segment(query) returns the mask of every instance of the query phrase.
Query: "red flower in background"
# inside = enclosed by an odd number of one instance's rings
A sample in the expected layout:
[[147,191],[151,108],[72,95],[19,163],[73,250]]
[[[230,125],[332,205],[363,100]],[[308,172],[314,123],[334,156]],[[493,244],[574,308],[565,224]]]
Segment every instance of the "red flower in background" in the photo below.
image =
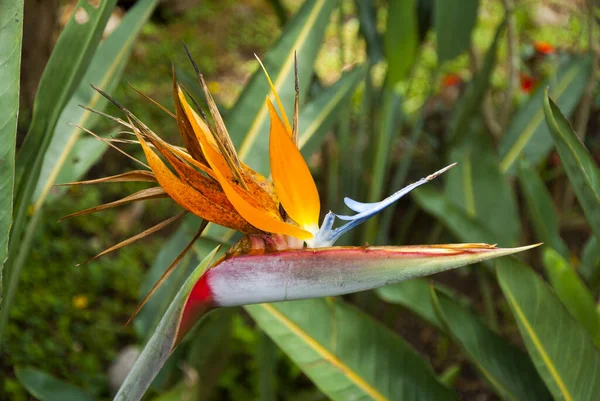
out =
[[536,51],[537,52],[544,55],[548,55],[554,53],[555,50],[553,46],[547,42],[539,41],[537,41],[533,43],[533,45]]
[[528,74],[522,73],[521,72],[520,78],[521,90],[526,93],[531,93],[534,88],[537,81],[534,77]]
[[452,73],[445,75],[442,79],[442,87],[446,88],[458,85],[462,82],[462,78],[458,75],[453,73]]

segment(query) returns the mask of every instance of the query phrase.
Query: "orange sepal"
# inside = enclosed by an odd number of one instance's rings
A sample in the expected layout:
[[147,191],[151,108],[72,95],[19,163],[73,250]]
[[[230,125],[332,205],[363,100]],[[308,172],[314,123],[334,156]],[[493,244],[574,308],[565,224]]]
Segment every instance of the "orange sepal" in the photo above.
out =
[[249,224],[244,218],[234,211],[212,201],[191,186],[185,184],[177,178],[150,147],[134,127],[134,132],[138,138],[146,156],[148,162],[160,185],[174,201],[184,208],[208,221],[245,233],[257,233],[256,228]]
[[280,200],[285,210],[294,221],[304,228],[318,228],[318,222],[320,210],[320,199],[315,183],[308,167],[302,155],[294,143],[270,100],[267,98],[267,105],[269,110],[271,122],[269,151],[270,157],[271,172],[276,190]]

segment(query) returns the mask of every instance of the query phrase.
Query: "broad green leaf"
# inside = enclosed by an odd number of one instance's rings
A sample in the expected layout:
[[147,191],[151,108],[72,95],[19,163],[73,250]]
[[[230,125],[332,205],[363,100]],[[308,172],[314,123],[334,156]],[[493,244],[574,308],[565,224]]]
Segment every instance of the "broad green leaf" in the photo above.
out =
[[584,245],[581,255],[581,262],[578,270],[593,291],[597,291],[600,286],[600,241],[593,235],[588,238],[588,239]]
[[5,273],[3,291],[4,305],[0,313],[0,340],[2,335],[19,275],[13,267],[20,245],[27,215],[41,169],[44,156],[62,110],[79,84],[81,78],[87,69],[101,37],[103,30],[117,0],[104,0],[96,7],[86,0],[80,0],[73,15],[79,15],[77,19],[72,16],[62,32],[40,80],[35,101],[31,125],[16,158],[13,224],[9,246],[9,258]]
[[586,217],[596,237],[600,239],[600,172],[592,157],[556,104],[546,95],[544,102],[544,110],[548,126],[563,166]]
[[34,106],[32,121],[26,137],[17,155],[16,164],[15,207],[14,226],[12,232],[12,240],[19,242],[23,226],[38,180],[44,158],[60,116],[64,108],[77,88],[90,63],[95,52],[106,24],[117,0],[104,0],[96,7],[86,0],[80,0],[76,6],[73,15],[62,32],[40,80]]
[[436,36],[436,46],[439,64],[452,59],[468,49],[471,42],[471,33],[476,22],[479,4],[479,0],[435,0],[434,7],[434,21]]
[[437,381],[431,368],[418,354],[397,335],[368,316],[340,300],[330,299],[315,299],[311,300],[274,304],[264,304],[245,307],[249,313],[273,340],[327,396],[333,400],[455,400],[456,395]]
[[552,286],[555,290],[556,294],[571,314],[586,329],[596,345],[600,348],[600,319],[597,313],[596,307],[596,303],[593,296],[581,279],[564,258],[552,248],[545,247],[544,251],[543,260],[546,273]]
[[460,141],[464,135],[470,131],[469,125],[474,114],[481,109],[482,104],[489,87],[491,76],[496,66],[497,52],[500,41],[504,32],[505,24],[501,23],[498,27],[494,38],[486,53],[482,67],[468,84],[464,94],[459,98],[458,103],[454,109],[455,111],[451,121],[448,136],[451,142],[455,143]]
[[0,90],[0,137],[2,141],[0,145],[0,193],[3,194],[0,203],[0,305],[2,302],[2,276],[3,267],[8,255],[8,248],[9,236],[12,223],[13,197],[15,166],[15,154],[17,121],[19,109],[19,92],[23,14],[23,0],[0,0],[0,9],[2,13],[0,17],[0,80],[3,84]]
[[15,373],[18,380],[35,399],[42,401],[96,401],[97,398],[80,388],[60,380],[38,369],[31,367],[15,368]]
[[[66,187],[52,187],[56,183],[78,181],[103,153],[107,146],[102,142],[94,139],[80,146],[81,129],[68,124],[75,124],[88,128],[92,128],[96,115],[80,107],[82,105],[102,111],[108,101],[90,86],[90,83],[111,94],[119,82],[137,36],[157,5],[158,0],[144,0],[138,2],[127,13],[118,26],[99,46],[79,86],[65,107],[60,116],[44,158],[33,201],[36,210],[40,208],[46,200],[55,199],[66,191]],[[92,148],[95,142],[98,149]]]
[[416,0],[390,0],[388,5],[387,24],[384,41],[385,49],[385,53],[388,64],[387,70],[386,85],[393,86],[407,77],[416,59],[419,42],[418,37],[418,32],[417,7]]
[[[544,122],[544,113],[543,109],[544,93],[541,89],[534,93],[525,105],[520,108],[511,123],[499,146],[500,161],[500,168],[502,172],[511,175],[516,173],[517,162],[520,157],[524,157],[535,166],[546,157],[552,148],[552,142],[548,126]],[[540,85],[540,89],[550,85],[552,96],[557,100],[558,104],[567,116],[571,115],[579,101],[588,83],[591,70],[591,59],[587,56],[577,56],[567,63],[560,66],[555,77]]]
[[550,396],[533,364],[526,354],[505,340],[486,325],[476,315],[444,293],[432,289],[430,293],[438,316],[448,333],[461,348],[502,399],[509,400],[549,400]]
[[596,347],[588,333],[569,313],[540,277],[530,268],[514,259],[501,261],[497,270],[500,286],[516,319],[527,349],[540,375],[556,400],[572,401],[595,400],[600,392],[600,381],[597,376],[600,371],[600,349]]
[[412,192],[414,200],[428,213],[434,216],[439,221],[457,238],[461,241],[468,242],[478,242],[497,243],[498,239],[486,226],[479,218],[468,215],[466,211],[462,208],[449,201],[446,196],[439,191],[431,187],[422,187]]
[[519,166],[519,181],[526,202],[529,219],[531,221],[538,241],[543,242],[559,252],[565,258],[569,258],[570,251],[560,235],[558,218],[553,201],[548,190],[538,174],[526,159],[521,159]]
[[465,137],[461,144],[450,152],[450,160],[459,164],[447,175],[445,198],[451,203],[464,210],[467,215],[481,222],[489,232],[494,235],[493,243],[499,243],[503,246],[513,246],[518,243],[520,231],[520,223],[516,199],[511,186],[506,177],[500,172],[494,150],[488,136],[484,135],[479,131],[475,131],[470,135]]
[[[385,301],[403,306],[442,332],[449,335],[462,347],[466,354],[503,398],[509,400],[540,400],[549,399],[549,395],[527,355],[520,351],[500,337],[469,310],[468,299],[461,299],[453,291],[437,284],[433,286],[424,279],[415,279],[377,289],[377,294]],[[433,287],[440,301],[435,306],[431,291]]]
[[204,259],[189,276],[178,292],[152,335],[146,344],[144,348],[115,397],[114,401],[139,401],[142,397],[170,355],[176,344],[179,326],[184,307],[196,281],[200,278],[209,267],[219,248],[214,248]]

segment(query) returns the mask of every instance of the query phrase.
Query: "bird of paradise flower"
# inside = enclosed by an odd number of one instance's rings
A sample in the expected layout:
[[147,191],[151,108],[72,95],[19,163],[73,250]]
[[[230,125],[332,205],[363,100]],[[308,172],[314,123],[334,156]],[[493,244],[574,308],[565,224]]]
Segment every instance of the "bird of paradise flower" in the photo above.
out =
[[[74,185],[131,181],[151,182],[158,185],[135,193],[120,200],[74,213],[64,218],[82,215],[141,200],[169,197],[185,210],[151,228],[96,255],[93,260],[165,227],[190,212],[202,218],[203,222],[193,239],[167,269],[137,309],[134,315],[166,279],[202,233],[209,222],[238,231],[245,235],[205,272],[194,280],[185,294],[168,349],[172,351],[199,318],[214,308],[338,295],[371,289],[396,282],[526,250],[536,245],[514,248],[502,248],[482,243],[410,246],[387,246],[333,247],[334,243],[345,233],[367,220],[414,189],[432,180],[455,165],[450,165],[398,191],[380,202],[364,203],[347,198],[344,204],[356,214],[344,215],[328,212],[320,225],[320,197],[309,169],[298,148],[299,118],[298,80],[296,71],[296,93],[293,119],[290,123],[276,90],[260,59],[279,112],[268,96],[265,103],[270,115],[269,152],[272,181],[253,170],[239,159],[221,115],[203,77],[188,51],[189,56],[205,95],[212,124],[191,95],[192,107],[174,74],[173,88],[175,114],[159,105],[176,120],[185,148],[168,144],[132,113],[100,89],[96,89],[125,113],[126,121],[91,109],[130,129],[137,141],[99,138],[120,151],[115,142],[134,142],[142,147],[148,164],[135,160],[147,168],[95,180],[68,183]],[[347,222],[334,229],[335,218]]]

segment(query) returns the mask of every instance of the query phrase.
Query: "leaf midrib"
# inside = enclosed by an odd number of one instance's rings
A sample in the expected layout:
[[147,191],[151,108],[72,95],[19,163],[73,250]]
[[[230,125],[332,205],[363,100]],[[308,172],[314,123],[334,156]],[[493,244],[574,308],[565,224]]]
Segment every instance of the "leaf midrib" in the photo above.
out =
[[373,399],[379,401],[390,401],[384,396],[369,384],[358,374],[350,368],[318,342],[270,304],[262,304],[258,306],[263,308],[276,319],[300,339],[308,346],[314,350],[319,356],[333,367],[339,371],[353,383]]
[[558,373],[552,361],[546,352],[534,329],[531,326],[515,299],[510,289],[505,288],[505,295],[526,332],[535,347],[539,353],[544,363],[563,396],[565,401],[574,401],[571,395],[568,391],[561,377]]

